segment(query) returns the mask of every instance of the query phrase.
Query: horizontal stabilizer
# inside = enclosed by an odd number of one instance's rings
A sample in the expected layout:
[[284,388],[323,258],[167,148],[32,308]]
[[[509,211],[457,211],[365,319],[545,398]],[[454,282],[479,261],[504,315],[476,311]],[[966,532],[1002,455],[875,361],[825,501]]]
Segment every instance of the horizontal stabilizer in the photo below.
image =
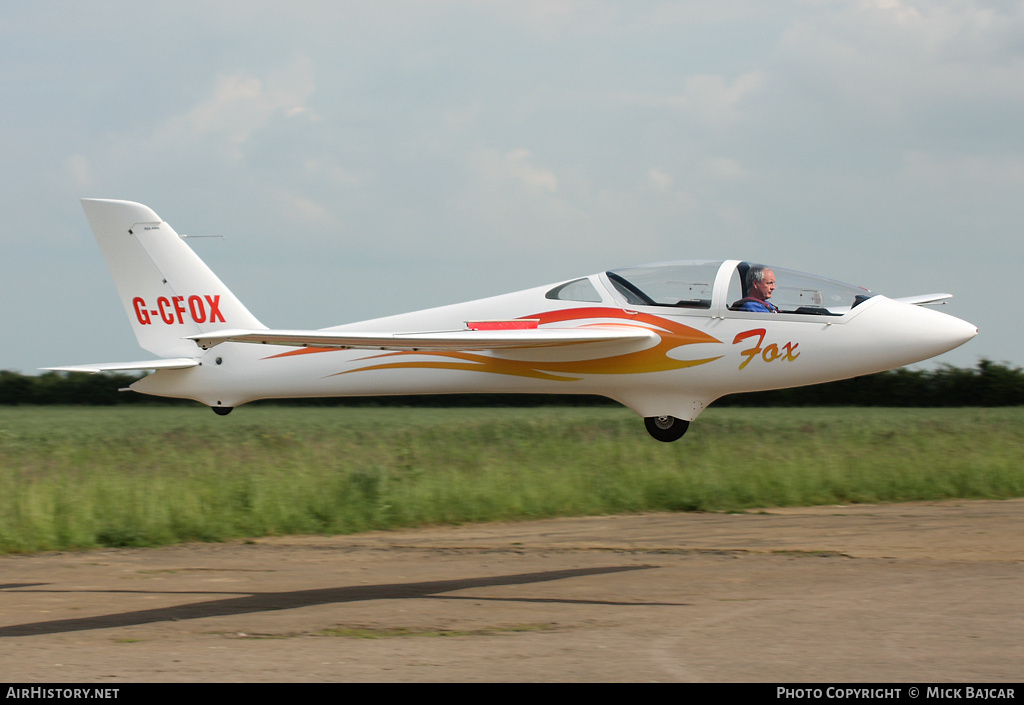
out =
[[952,298],[952,294],[944,293],[934,293],[936,294],[921,295],[894,299],[898,302],[916,305],[940,304],[944,304],[946,300]]
[[41,368],[50,371],[81,372],[93,374],[104,372],[139,371],[145,370],[184,369],[194,367],[200,364],[198,360],[187,358],[166,359],[132,362],[110,363],[102,363],[57,367]]
[[188,337],[204,349],[227,342],[304,347],[351,349],[410,350],[475,350],[548,347],[588,343],[658,340],[657,334],[649,329],[631,326],[627,327],[588,327],[549,329],[498,330],[467,330],[413,333],[396,333],[317,330],[224,330]]

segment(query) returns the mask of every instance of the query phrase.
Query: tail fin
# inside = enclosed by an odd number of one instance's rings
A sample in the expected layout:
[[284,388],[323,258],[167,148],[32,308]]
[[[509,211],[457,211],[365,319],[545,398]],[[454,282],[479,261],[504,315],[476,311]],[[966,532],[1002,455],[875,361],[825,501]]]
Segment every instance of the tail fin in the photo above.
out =
[[193,356],[198,352],[195,343],[183,337],[228,328],[265,328],[244,306],[168,224],[164,222],[148,207],[128,201],[81,199],[91,227],[102,251],[135,334],[141,347],[161,357]]

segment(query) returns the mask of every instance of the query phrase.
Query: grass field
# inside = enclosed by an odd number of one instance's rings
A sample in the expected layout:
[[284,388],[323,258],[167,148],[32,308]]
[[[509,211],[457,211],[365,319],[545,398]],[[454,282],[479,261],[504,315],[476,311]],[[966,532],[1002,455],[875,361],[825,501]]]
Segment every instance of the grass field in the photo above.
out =
[[645,511],[729,511],[771,506],[966,498],[1024,497],[1024,409],[709,409],[676,444],[662,444],[648,437],[639,418],[620,408],[533,408],[489,409],[244,407],[222,418],[201,407],[0,407],[0,553],[101,546],[145,545],[293,533],[336,533],[417,525]]

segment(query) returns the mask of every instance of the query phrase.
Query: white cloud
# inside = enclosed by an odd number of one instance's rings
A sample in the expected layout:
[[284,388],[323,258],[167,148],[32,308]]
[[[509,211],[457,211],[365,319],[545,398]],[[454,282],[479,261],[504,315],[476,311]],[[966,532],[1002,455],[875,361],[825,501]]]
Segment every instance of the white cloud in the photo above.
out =
[[65,162],[66,169],[70,176],[73,183],[76,188],[92,188],[96,183],[96,177],[93,169],[88,159],[84,155],[78,154],[74,154],[67,158]]
[[276,115],[283,115],[287,117],[310,116],[310,109],[304,104],[314,90],[313,69],[310,59],[303,57],[282,70],[271,72],[264,80],[249,74],[241,73],[220,77],[210,97],[182,114],[171,118],[158,128],[157,133],[161,135],[161,141],[182,140],[189,142],[199,141],[213,137],[239,147],[247,142]]
[[653,168],[648,171],[648,181],[652,188],[661,193],[667,192],[673,186],[673,178],[665,172],[657,168]]
[[1008,155],[964,155],[949,157],[914,151],[907,153],[903,161],[902,178],[912,183],[925,183],[948,188],[962,189],[969,185],[984,191],[993,188],[995,184],[1000,184],[1009,191],[1024,192],[1024,160],[1020,156]]
[[725,157],[709,157],[704,162],[706,169],[711,176],[717,180],[726,181],[736,181],[748,178],[750,174],[748,170],[741,165],[739,161],[733,158]]
[[722,75],[697,75],[687,78],[685,90],[683,94],[670,98],[669,102],[684,110],[697,113],[708,121],[719,122],[735,119],[739,113],[738,107],[741,101],[751,93],[761,88],[765,82],[765,74],[761,70],[742,74],[730,83]]
[[532,192],[540,192],[555,193],[558,189],[558,179],[551,170],[536,166],[531,163],[532,155],[529,150],[520,148],[502,154],[492,149],[481,150],[478,156],[479,169],[486,178],[497,181],[509,180],[519,183]]
[[328,183],[333,188],[349,188],[357,186],[362,182],[362,178],[352,171],[337,164],[327,156],[319,155],[305,160],[302,166],[307,175],[317,181]]
[[[512,21],[547,39],[557,39],[569,34],[592,31],[603,32],[621,22],[621,10],[616,3],[597,0],[588,0],[584,3],[577,0],[500,0],[496,2],[492,1],[489,7]],[[481,3],[470,0],[467,5],[480,7]]]
[[281,68],[260,76],[246,72],[222,74],[214,79],[209,90],[201,100],[149,123],[138,125],[132,131],[109,135],[105,144],[97,145],[99,153],[86,157],[102,181],[112,181],[120,171],[137,169],[142,163],[163,168],[187,158],[192,165],[229,164],[243,159],[252,147],[255,137],[275,120],[314,120],[316,116],[307,103],[315,88],[312,62],[307,58],[301,57]]
[[329,225],[333,223],[329,209],[306,195],[289,190],[285,190],[277,194],[282,206],[282,210],[286,211],[292,217],[302,221]]
[[1005,100],[1019,95],[1024,69],[1019,50],[1024,37],[1024,8],[1017,3],[1005,5],[1002,12],[970,2],[911,2],[907,0],[875,0],[861,3],[791,25],[780,45],[786,61],[785,73],[798,80],[813,79],[815,83],[805,86],[824,95],[846,96],[845,104],[869,110],[879,104],[897,108],[887,113],[891,117],[920,117],[914,109],[929,100],[933,109],[936,103],[995,98]]
[[713,127],[733,122],[742,115],[741,103],[765,86],[767,78],[765,72],[758,70],[739,75],[732,81],[720,74],[694,74],[686,77],[682,91],[674,93],[640,93],[632,92],[618,93],[612,96],[614,102],[628,105],[632,104],[653,107],[668,107]]

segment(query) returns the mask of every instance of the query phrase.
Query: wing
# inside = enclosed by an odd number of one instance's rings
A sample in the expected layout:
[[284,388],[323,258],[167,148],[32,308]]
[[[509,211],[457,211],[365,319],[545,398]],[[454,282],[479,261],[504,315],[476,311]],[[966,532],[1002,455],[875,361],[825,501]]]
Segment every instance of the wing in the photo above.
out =
[[201,363],[197,360],[186,358],[170,358],[158,360],[114,363],[102,363],[68,366],[41,368],[50,371],[82,372],[94,374],[104,372],[174,369],[184,369],[197,366]]
[[479,350],[548,347],[604,342],[658,341],[659,337],[654,331],[636,326],[605,327],[585,326],[574,328],[558,328],[515,330],[467,330],[409,333],[395,333],[317,330],[224,330],[187,337],[205,349],[227,342],[319,348],[399,350]]
[[908,304],[921,305],[936,304],[934,303],[944,304],[946,300],[952,298],[952,294],[944,293],[934,293],[936,294],[921,295],[894,299],[897,301]]

